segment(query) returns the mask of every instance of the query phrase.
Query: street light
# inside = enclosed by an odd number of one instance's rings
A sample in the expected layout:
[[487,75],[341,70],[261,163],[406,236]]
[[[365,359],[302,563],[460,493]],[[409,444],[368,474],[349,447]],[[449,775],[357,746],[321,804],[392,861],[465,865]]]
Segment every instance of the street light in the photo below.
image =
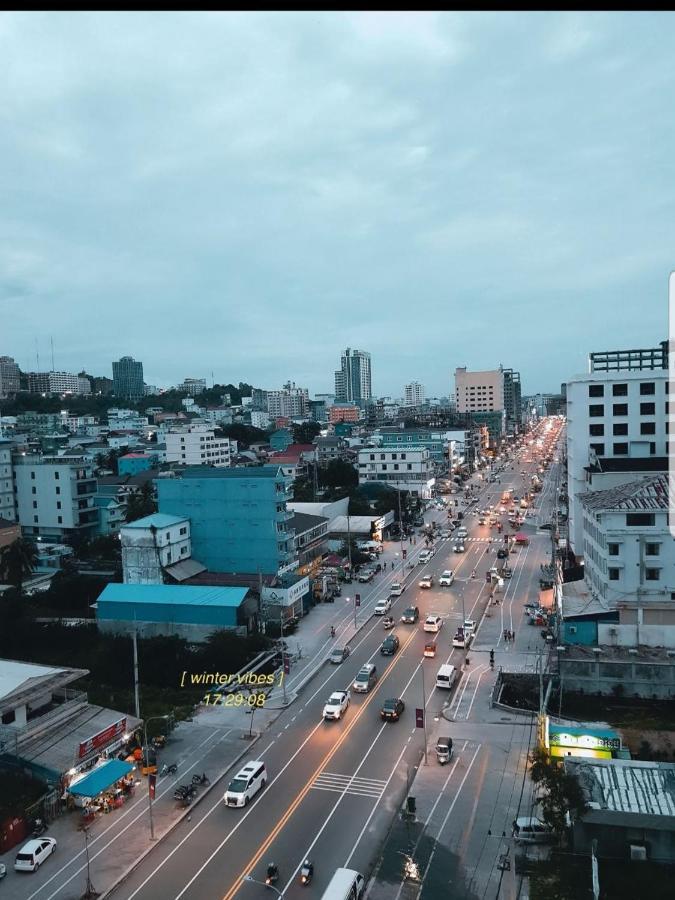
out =
[[283,898],[283,892],[271,884],[255,879],[250,875],[246,875],[243,880],[249,882],[255,883],[273,890],[275,891],[279,898]]
[[[168,715],[164,715],[151,717],[144,721],[144,761],[147,765],[149,761],[149,754],[147,730],[148,723],[154,720],[169,720],[170,716]],[[151,784],[150,779],[150,775],[148,775],[148,802],[150,825],[150,832],[151,840],[154,840],[154,825],[152,807],[152,793],[150,788]]]

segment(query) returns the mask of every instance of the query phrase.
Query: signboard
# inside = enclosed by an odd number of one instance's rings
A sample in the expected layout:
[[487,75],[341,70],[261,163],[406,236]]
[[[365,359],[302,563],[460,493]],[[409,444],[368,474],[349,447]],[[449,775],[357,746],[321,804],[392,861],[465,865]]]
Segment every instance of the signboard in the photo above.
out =
[[549,745],[552,747],[556,746],[572,748],[602,750],[610,750],[617,751],[621,749],[621,742],[620,738],[612,738],[602,737],[591,734],[576,735],[556,732],[549,732]]
[[287,588],[277,587],[273,588],[265,586],[262,590],[262,602],[268,604],[278,606],[290,606],[298,601],[308,593],[310,589],[309,578],[305,577],[300,579],[297,583]]
[[95,751],[104,748],[126,732],[127,718],[124,717],[87,740],[80,743],[77,755],[77,759],[83,759]]

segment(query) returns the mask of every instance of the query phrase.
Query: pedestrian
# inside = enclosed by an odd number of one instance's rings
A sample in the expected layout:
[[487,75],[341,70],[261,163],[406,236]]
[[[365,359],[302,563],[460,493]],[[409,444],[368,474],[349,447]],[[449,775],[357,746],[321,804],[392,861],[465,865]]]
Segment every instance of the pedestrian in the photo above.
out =
[[510,633],[510,638],[511,642],[514,642],[515,640],[515,633],[516,632],[512,631]]
[[508,642],[508,631],[505,629],[503,633],[503,637],[506,643],[507,640]]

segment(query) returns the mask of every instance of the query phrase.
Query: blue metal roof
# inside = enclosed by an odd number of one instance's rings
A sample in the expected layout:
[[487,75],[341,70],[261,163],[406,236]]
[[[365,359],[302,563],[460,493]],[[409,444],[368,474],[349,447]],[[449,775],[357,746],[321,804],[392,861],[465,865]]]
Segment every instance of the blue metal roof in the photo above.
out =
[[172,515],[160,513],[155,513],[134,521],[123,526],[125,528],[149,528],[153,526],[159,529],[173,526],[185,521],[187,517],[180,517]]
[[149,604],[158,604],[239,608],[249,590],[244,587],[227,587],[176,585],[145,585],[109,583],[99,596],[98,602]]
[[95,797],[133,770],[133,765],[121,760],[113,759],[99,766],[75,784],[68,788],[69,793],[80,796]]

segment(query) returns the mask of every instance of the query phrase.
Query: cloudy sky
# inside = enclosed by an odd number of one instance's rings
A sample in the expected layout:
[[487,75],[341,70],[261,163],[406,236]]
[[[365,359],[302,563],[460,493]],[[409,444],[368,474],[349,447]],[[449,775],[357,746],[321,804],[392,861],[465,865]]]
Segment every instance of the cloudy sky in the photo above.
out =
[[54,336],[56,369],[111,375],[111,360],[127,353],[144,361],[146,381],[166,386],[188,376],[276,387],[289,378],[315,392],[331,391],[341,349],[350,346],[372,352],[374,392],[398,397],[406,380],[420,380],[430,395],[448,394],[456,365],[477,369],[503,364],[521,370],[524,394],[557,389],[566,376],[584,370],[588,351],[654,345],[667,336],[667,275],[675,265],[675,68],[673,15],[663,14],[73,14],[0,14],[0,352],[34,370],[37,338],[42,369],[50,367],[49,340]]

